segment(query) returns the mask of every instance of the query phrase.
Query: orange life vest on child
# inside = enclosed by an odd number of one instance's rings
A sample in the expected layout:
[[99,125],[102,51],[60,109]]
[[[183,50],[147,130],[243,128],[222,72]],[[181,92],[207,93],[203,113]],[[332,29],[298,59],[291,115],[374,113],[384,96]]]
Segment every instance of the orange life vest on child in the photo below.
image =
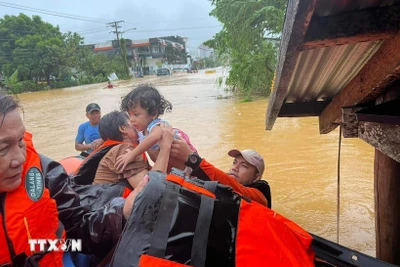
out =
[[[65,233],[62,223],[59,222],[56,201],[50,197],[50,192],[45,186],[45,178],[42,172],[40,157],[33,146],[31,133],[25,133],[24,139],[26,143],[26,161],[23,167],[22,180],[20,185],[15,191],[4,193],[0,201],[0,267],[4,264],[12,264],[16,256],[20,258],[32,256],[34,262],[38,261],[40,266],[63,266],[62,261],[63,254],[61,251],[44,253],[37,251],[30,251],[30,247],[28,239],[65,239]],[[39,244],[35,247],[39,250]]]

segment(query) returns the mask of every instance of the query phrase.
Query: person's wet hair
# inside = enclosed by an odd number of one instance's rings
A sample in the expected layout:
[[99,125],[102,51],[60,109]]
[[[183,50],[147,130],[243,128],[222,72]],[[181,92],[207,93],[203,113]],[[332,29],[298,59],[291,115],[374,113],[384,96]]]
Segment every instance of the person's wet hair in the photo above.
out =
[[152,85],[146,84],[142,84],[134,89],[127,95],[122,99],[121,104],[121,111],[127,111],[132,108],[134,108],[137,106],[138,102],[142,108],[147,110],[150,115],[162,115],[165,111],[167,112],[172,110],[172,104],[161,95]]
[[125,126],[129,126],[129,117],[127,113],[125,112],[117,111],[113,111],[101,117],[99,124],[99,130],[100,136],[104,141],[108,140],[119,141],[123,141],[123,135],[120,130],[120,127]]
[[18,108],[19,108],[18,100],[12,96],[7,94],[3,89],[0,89],[0,115],[1,119],[0,124],[0,128],[2,127],[4,120],[8,112],[12,111]]

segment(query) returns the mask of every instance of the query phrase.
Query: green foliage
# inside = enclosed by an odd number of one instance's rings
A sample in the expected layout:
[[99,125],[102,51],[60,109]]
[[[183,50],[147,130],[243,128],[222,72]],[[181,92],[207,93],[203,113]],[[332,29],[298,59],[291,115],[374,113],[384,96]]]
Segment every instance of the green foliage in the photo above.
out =
[[165,48],[165,55],[167,60],[169,64],[182,64],[186,63],[187,59],[186,60],[187,55],[185,51],[185,50],[178,48],[174,48],[169,42]]
[[61,81],[53,82],[50,84],[50,88],[52,89],[59,88],[65,88],[69,87],[78,86],[79,84],[80,83],[76,80],[70,80],[68,81]]
[[[102,82],[107,81],[107,76],[114,72],[122,79],[128,79],[127,62],[121,56],[109,55],[97,55],[93,53],[92,46],[83,46],[83,39],[79,34],[70,32],[62,34],[58,28],[44,21],[38,16],[29,17],[23,14],[16,16],[11,16],[7,15],[0,19],[0,55],[0,71],[4,74],[7,86],[18,92],[44,90],[82,84]],[[57,77],[56,81],[51,77]],[[73,77],[78,81],[73,81]]]
[[269,86],[271,82],[275,68],[277,56],[278,44],[267,40],[266,36],[278,36],[282,30],[285,8],[287,0],[257,0],[253,1],[233,0],[212,0],[212,4],[215,6],[210,15],[215,16],[224,25],[222,30],[211,39],[203,44],[215,49],[219,57],[224,60],[230,69],[226,82],[229,89],[249,100],[255,95],[263,95],[268,96],[270,92]]
[[215,56],[212,56],[205,58],[194,61],[193,60],[192,66],[198,69],[209,68],[214,68],[223,65],[221,60],[217,57]]
[[12,89],[18,82],[18,70],[15,70],[15,71],[9,78],[5,77],[3,82],[1,82],[0,87],[4,87]]
[[16,84],[18,81],[18,70],[14,70],[16,71],[11,75],[9,79],[6,80],[7,83],[11,85],[14,84]]
[[129,68],[127,59],[126,42],[126,41],[123,37],[120,41],[120,45],[122,58],[124,68],[124,72],[123,75],[129,77]]
[[0,19],[0,39],[5,39],[8,41],[0,42],[0,65],[6,65],[6,68],[3,70],[6,76],[9,76],[11,71],[18,69],[18,76],[19,80],[44,79],[48,81],[50,74],[57,74],[59,66],[63,64],[65,60],[62,53],[63,45],[62,35],[57,27],[55,27],[48,23],[42,21],[38,15],[31,18],[21,13],[19,16],[6,16]]
[[244,103],[249,102],[253,101],[252,100],[249,96],[245,96],[243,99],[242,98],[240,102]]
[[22,81],[15,84],[11,87],[11,88],[14,93],[31,92],[44,90],[47,85],[48,84],[42,83],[38,84],[37,82],[26,80],[28,81]]

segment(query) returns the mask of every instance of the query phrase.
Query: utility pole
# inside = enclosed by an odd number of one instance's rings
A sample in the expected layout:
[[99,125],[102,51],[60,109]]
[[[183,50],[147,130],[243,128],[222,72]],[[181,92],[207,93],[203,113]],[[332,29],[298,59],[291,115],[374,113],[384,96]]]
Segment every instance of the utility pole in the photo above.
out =
[[118,30],[122,27],[120,23],[124,23],[124,20],[119,20],[121,21],[115,21],[107,23],[107,25],[112,27],[116,30],[110,32],[110,33],[114,33],[116,36],[119,47],[121,54],[123,62],[124,62],[126,75],[129,77],[129,69],[126,57],[126,42],[121,42],[120,39],[120,35],[121,33],[121,37],[123,32]]
[[116,34],[117,40],[119,44],[119,34],[123,32],[117,30],[122,27],[120,24],[125,22],[123,21],[125,20],[121,20],[119,21],[115,21],[107,23],[107,25],[115,28],[115,31],[111,31],[110,33],[112,33]]

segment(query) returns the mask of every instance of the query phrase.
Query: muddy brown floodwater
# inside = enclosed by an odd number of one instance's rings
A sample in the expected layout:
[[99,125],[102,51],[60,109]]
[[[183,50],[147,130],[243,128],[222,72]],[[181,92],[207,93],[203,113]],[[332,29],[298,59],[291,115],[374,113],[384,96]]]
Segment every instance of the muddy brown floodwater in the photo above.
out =
[[[272,131],[265,131],[265,116],[268,99],[264,99],[242,104],[238,99],[228,98],[223,90],[218,88],[215,81],[223,73],[219,69],[216,74],[206,74],[202,71],[196,74],[177,73],[171,76],[155,77],[119,82],[119,87],[112,89],[104,89],[106,83],[40,92],[26,93],[19,95],[24,111],[24,118],[27,129],[34,134],[34,142],[39,152],[57,160],[77,153],[74,149],[74,140],[79,124],[85,121],[85,108],[88,103],[95,102],[101,106],[103,114],[119,108],[121,98],[129,92],[134,85],[143,82],[152,82],[159,90],[174,106],[172,112],[162,116],[173,125],[187,132],[200,155],[222,169],[228,170],[232,161],[226,154],[229,149],[234,148],[242,149],[253,148],[263,155],[266,161],[266,169],[264,177],[270,184],[272,189],[273,209],[296,222],[307,230],[336,242],[336,216],[338,140],[338,129],[327,135],[320,135],[318,129],[318,118],[278,118]],[[375,245],[373,185],[373,148],[358,139],[342,139],[341,170],[340,243],[371,255],[375,255]]]

